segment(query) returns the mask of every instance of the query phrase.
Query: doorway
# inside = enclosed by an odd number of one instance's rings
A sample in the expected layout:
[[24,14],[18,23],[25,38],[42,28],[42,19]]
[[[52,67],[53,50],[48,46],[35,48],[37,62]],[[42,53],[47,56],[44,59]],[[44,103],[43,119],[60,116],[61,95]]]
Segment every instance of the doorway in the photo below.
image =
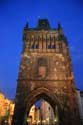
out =
[[39,100],[35,103],[34,103],[30,109],[29,114],[27,117],[26,121],[27,123],[27,125],[58,125],[59,121],[58,112],[57,104],[55,107],[55,112],[52,107],[46,100],[42,99]]

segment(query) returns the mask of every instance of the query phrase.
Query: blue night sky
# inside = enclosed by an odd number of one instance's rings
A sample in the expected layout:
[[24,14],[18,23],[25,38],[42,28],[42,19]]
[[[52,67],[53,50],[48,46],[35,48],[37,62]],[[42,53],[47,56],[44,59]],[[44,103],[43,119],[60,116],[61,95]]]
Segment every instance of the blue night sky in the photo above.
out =
[[83,1],[81,0],[0,0],[0,90],[1,90],[7,95],[5,96],[9,98],[13,98],[15,97],[16,87],[16,82],[18,78],[18,73],[20,60],[22,48],[22,40],[23,28],[28,20],[30,27],[35,27],[37,23],[38,17],[43,18],[48,18],[51,25],[51,27],[52,27],[56,28],[57,26],[58,21],[60,22],[63,28],[63,30],[68,39],[70,53],[72,60],[73,72],[74,72],[76,87],[82,90],[83,90],[83,13]]

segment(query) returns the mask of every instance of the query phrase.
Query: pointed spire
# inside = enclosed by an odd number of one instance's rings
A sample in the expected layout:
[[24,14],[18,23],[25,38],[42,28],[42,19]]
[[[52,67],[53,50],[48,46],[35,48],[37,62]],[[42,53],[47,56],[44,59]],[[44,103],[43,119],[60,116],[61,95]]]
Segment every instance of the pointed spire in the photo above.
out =
[[60,22],[58,22],[58,30],[62,30],[62,28]]
[[28,22],[27,22],[24,27],[24,30],[28,30],[29,26]]
[[27,22],[25,27],[28,28],[29,26],[28,22]]
[[59,35],[63,35],[64,34],[63,31],[62,27],[60,23],[58,23],[58,28],[57,28]]

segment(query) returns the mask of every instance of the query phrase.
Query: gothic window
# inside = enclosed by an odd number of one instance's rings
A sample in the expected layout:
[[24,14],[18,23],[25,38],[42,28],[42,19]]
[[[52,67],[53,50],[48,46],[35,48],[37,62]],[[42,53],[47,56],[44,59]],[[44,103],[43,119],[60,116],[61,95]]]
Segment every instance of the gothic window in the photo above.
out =
[[34,44],[30,47],[33,49],[38,49],[39,47],[39,46]]
[[47,48],[50,49],[51,49],[50,37],[49,35],[47,38]]
[[38,49],[39,47],[38,42],[32,42],[31,47],[33,49]]
[[55,44],[50,46],[52,47],[50,48],[55,49],[56,48]]
[[39,44],[38,41],[39,40],[35,41],[35,49],[38,49],[39,48]]
[[51,45],[49,43],[48,48],[49,49],[51,49]]
[[35,44],[36,49],[40,48],[39,47],[38,43],[36,46]]
[[33,43],[31,47],[33,50],[35,47]]

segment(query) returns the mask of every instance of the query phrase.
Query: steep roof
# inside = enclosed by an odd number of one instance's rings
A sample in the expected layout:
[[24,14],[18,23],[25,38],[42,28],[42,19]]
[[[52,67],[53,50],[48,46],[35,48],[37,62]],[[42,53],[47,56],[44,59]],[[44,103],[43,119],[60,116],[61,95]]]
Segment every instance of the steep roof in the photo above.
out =
[[42,30],[40,29],[49,30],[51,28],[49,23],[48,19],[39,19],[37,25],[37,29]]
[[55,31],[57,29],[55,28],[51,28],[50,24],[48,20],[49,19],[44,18],[46,19],[38,19],[37,26],[34,28],[29,28],[29,24],[27,22],[24,28],[25,30],[29,29],[30,30],[51,30]]

